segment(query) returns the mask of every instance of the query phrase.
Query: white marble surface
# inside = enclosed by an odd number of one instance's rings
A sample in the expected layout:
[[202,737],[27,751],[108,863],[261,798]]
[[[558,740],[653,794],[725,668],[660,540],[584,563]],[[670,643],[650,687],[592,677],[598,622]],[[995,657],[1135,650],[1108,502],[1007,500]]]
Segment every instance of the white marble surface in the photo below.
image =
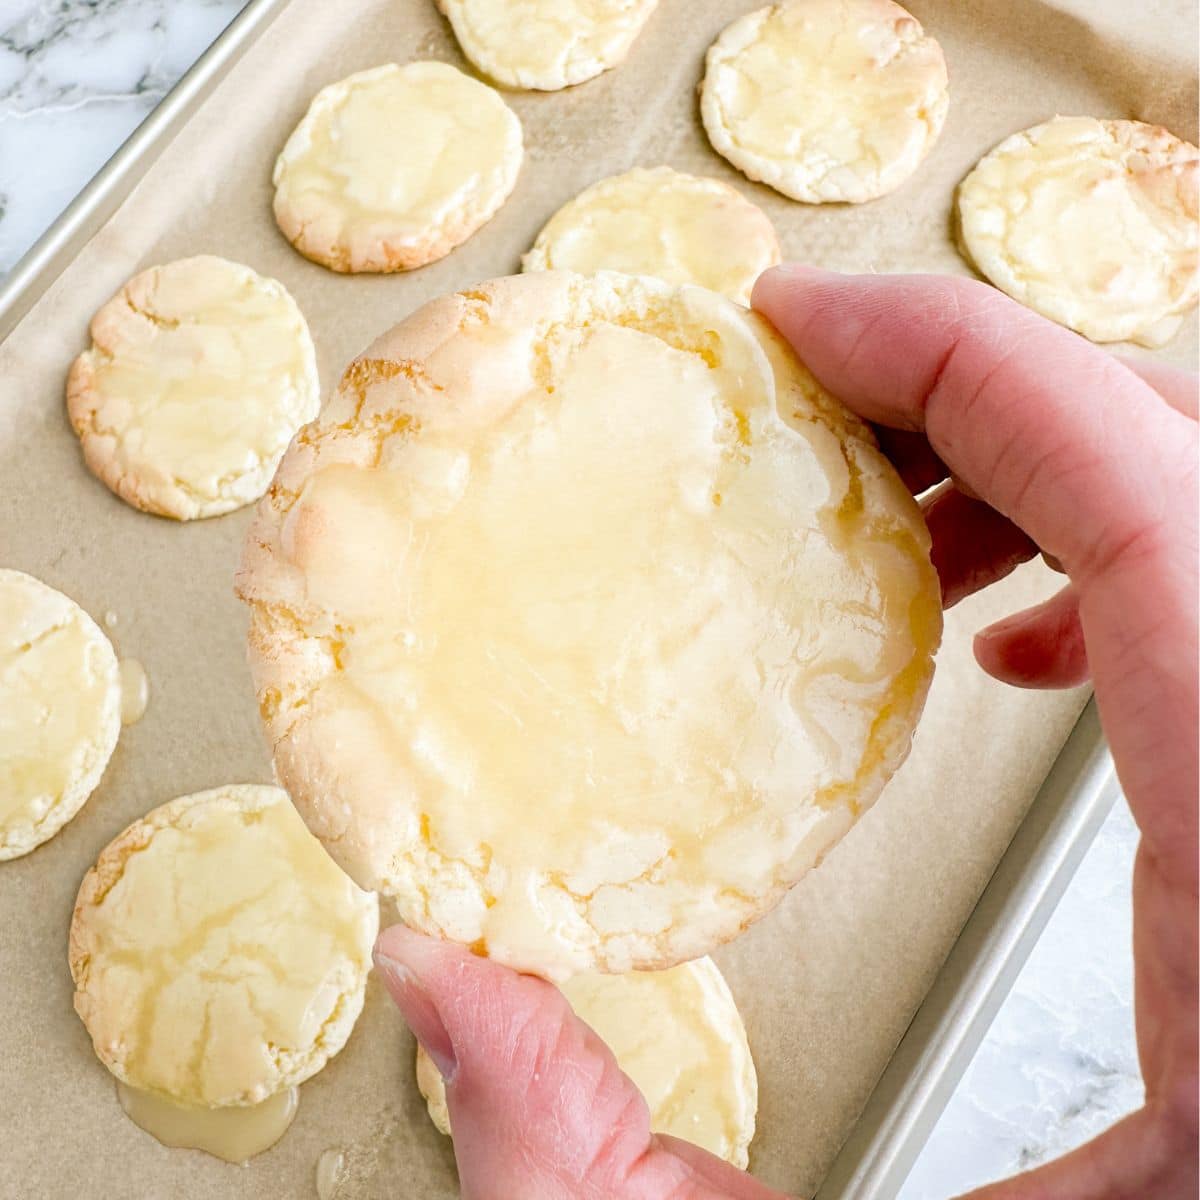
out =
[[[1123,804],[1108,821],[901,1193],[902,1200],[941,1200],[986,1180],[1034,1165],[1081,1142],[1137,1105],[1142,1094],[1132,1036],[1129,886],[1136,831]],[[240,0],[0,0],[0,274],[10,267],[241,7]]]

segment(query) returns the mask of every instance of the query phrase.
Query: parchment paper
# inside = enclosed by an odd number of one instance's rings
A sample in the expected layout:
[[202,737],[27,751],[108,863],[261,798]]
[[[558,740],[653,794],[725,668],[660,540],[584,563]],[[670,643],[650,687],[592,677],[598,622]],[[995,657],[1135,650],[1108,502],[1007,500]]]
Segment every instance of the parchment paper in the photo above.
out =
[[[980,155],[1007,134],[1059,112],[1150,119],[1195,140],[1195,0],[911,0],[911,8],[946,47],[953,97],[945,135],[916,177],[892,197],[858,208],[801,206],[746,181],[709,149],[697,122],[695,90],[711,38],[756,0],[664,0],[623,67],[568,92],[509,96],[525,126],[528,154],[515,195],[490,226],[442,262],[407,276],[341,278],[303,260],[277,234],[269,212],[274,154],[318,87],[368,65],[430,57],[465,65],[430,0],[295,0],[221,85],[110,222],[0,349],[0,564],[30,571],[73,596],[98,617],[114,612],[117,649],[144,662],[152,684],[148,715],[124,734],[103,783],[79,817],[42,849],[0,868],[0,1196],[13,1199],[89,1196],[120,1200],[314,1196],[314,1167],[323,1149],[343,1148],[353,1178],[338,1196],[448,1198],[457,1194],[450,1146],[429,1125],[412,1080],[412,1041],[374,980],[364,1015],[345,1052],[304,1088],[297,1122],[276,1148],[238,1169],[196,1152],[165,1149],[127,1121],[72,1009],[65,940],[76,885],[100,848],[130,821],[167,798],[225,782],[271,779],[243,653],[244,620],[230,583],[249,512],[184,526],[135,513],[87,474],[63,413],[63,379],[94,309],[143,266],[200,251],[227,255],[283,281],[300,303],[315,334],[325,388],[373,337],[434,294],[517,269],[519,256],[556,207],[599,177],[637,165],[666,164],[727,179],[764,207],[780,229],[788,255],[847,270],[967,272],[948,238],[953,187]],[[1047,595],[1059,581],[1033,566],[951,613],[935,685],[912,758],[874,810],[778,910],[718,956],[742,1008],[759,1069],[762,1101],[751,1166],[765,1180],[803,1195],[814,1190],[850,1128],[1081,708],[1083,694],[1024,694],[987,680],[972,663],[968,636],[983,623]],[[1194,362],[1195,322],[1160,357]]]

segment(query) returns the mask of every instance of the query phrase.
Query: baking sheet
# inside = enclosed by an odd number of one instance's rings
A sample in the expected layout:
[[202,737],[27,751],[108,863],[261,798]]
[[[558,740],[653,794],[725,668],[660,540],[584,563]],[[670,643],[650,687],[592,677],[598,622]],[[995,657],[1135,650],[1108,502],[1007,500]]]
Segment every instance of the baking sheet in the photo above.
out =
[[[527,132],[527,160],[513,200],[476,238],[442,262],[406,277],[341,279],[299,258],[276,233],[270,217],[270,167],[277,148],[317,87],[379,61],[434,57],[463,65],[447,28],[425,0],[345,0],[337,6],[294,0],[149,172],[142,184],[0,349],[0,560],[59,585],[97,615],[114,612],[117,649],[146,663],[153,692],[148,716],[125,733],[104,782],[80,817],[46,847],[0,870],[0,995],[0,1196],[310,1196],[320,1152],[342,1148],[354,1177],[343,1197],[455,1196],[450,1147],[428,1126],[411,1077],[411,1041],[374,983],[362,1022],[344,1053],[304,1089],[299,1119],[279,1146],[242,1169],[160,1146],[127,1122],[71,1008],[64,938],[77,882],[100,848],[131,819],[171,796],[230,780],[270,779],[242,650],[244,621],[229,584],[248,513],[183,527],[129,511],[86,473],[62,411],[62,380],[94,310],[136,268],[202,250],[240,259],[286,283],[311,321],[327,388],[350,357],[425,298],[517,267],[519,256],[557,205],[603,174],[658,162],[729,179],[775,219],[788,254],[842,269],[965,271],[947,236],[953,186],[979,155],[1006,134],[1060,111],[1148,118],[1195,138],[1194,7],[1182,0],[1152,0],[1127,17],[1122,3],[930,0],[910,6],[946,46],[954,93],[945,135],[920,173],[896,195],[863,208],[806,209],[742,179],[708,149],[695,118],[695,89],[707,43],[753,0],[664,0],[623,68],[564,94],[510,94]],[[765,1180],[803,1195],[818,1185],[1078,714],[1082,694],[1028,695],[985,680],[970,661],[969,633],[982,622],[1047,595],[1057,580],[1035,565],[951,613],[937,679],[913,758],[861,826],[771,916],[718,956],[743,1009],[760,1070],[762,1102],[751,1167]],[[1195,322],[1160,357],[1194,362]]]

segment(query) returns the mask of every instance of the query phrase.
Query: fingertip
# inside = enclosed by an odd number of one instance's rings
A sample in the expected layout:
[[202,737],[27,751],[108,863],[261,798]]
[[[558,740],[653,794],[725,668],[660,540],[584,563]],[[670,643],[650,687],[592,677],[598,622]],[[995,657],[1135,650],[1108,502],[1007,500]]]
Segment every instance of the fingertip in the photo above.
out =
[[511,1025],[528,1026],[532,1034],[541,1019],[553,1023],[571,1010],[558,990],[540,978],[520,974],[457,943],[420,933],[399,924],[379,934],[373,957],[385,985],[412,1030],[447,1080],[466,1063],[477,1077],[500,1067],[511,1047]]
[[421,943],[426,940],[403,924],[396,924],[383,929],[378,935],[373,952],[377,962],[382,957],[397,961],[404,961],[409,953],[420,953]]
[[787,262],[770,268],[758,277],[752,292],[751,306],[774,322],[775,316],[785,316],[797,304],[803,304],[808,293],[816,286],[841,278],[836,272],[801,262]]
[[426,989],[436,989],[446,966],[452,964],[469,952],[457,944],[421,934],[402,924],[396,924],[382,931],[377,938],[373,952],[374,963],[395,997],[393,981],[420,983]]
[[982,669],[996,679],[1012,686],[1040,689],[1059,689],[1075,687],[1087,682],[1091,674],[1078,613],[1076,592],[1070,584],[1048,601],[995,623],[976,634],[973,646],[975,658]]
[[455,948],[415,933],[399,924],[382,932],[377,940],[373,955],[376,967],[388,991],[413,1033],[448,1083],[457,1072],[458,1058],[439,1005],[436,983],[431,987],[431,979],[435,977],[437,960],[445,950],[453,954]]
[[760,278],[752,296],[753,305],[791,345],[807,368],[826,389],[865,419],[900,429],[913,430],[922,428],[925,385],[941,354],[935,349],[945,321],[958,307],[957,281],[951,278],[838,273],[792,262],[770,270]]

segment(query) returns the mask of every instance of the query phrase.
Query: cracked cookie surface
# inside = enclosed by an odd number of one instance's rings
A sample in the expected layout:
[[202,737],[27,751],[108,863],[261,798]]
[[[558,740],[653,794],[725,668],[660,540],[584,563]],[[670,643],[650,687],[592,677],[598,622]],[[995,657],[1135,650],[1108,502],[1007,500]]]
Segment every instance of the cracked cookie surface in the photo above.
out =
[[282,285],[242,265],[212,256],[200,256],[153,267],[133,277],[92,319],[92,345],[74,361],[67,383],[67,411],[90,469],[124,501],[144,511],[181,521],[216,516],[253,502],[263,494],[291,437],[319,408],[319,387],[313,343],[301,312]]
[[54,835],[79,811],[97,785],[119,739],[121,692],[118,663],[113,647],[99,626],[72,600],[36,578],[14,570],[0,569],[0,861],[25,855]]
[[[726,982],[713,961],[708,956],[661,971],[610,975],[579,975],[564,983],[563,992],[577,1016],[587,1023],[611,1049],[621,1070],[631,1079],[648,1103],[652,1132],[683,1138],[744,1170],[748,1164],[748,1150],[754,1134],[757,1108],[757,1077],[741,1016]],[[415,1069],[417,1081],[434,1125],[444,1134],[452,1134],[444,1081],[424,1050],[418,1045]]]
[[265,786],[231,785],[176,799],[153,810],[109,843],[81,884],[70,928],[69,955],[77,1011],[90,1033],[97,1056],[120,1081],[183,1105],[214,1108],[255,1104],[314,1075],[344,1045],[361,1010],[378,922],[377,898],[357,888],[311,836],[282,790]]
[[338,273],[385,273],[414,269],[439,259],[466,240],[495,215],[514,189],[523,157],[522,129],[518,118],[494,89],[445,63],[431,61],[385,65],[357,73],[321,89],[284,146],[274,166],[274,215],[281,231],[300,253]]
[[394,898],[409,925],[460,941],[509,964],[560,979],[578,971],[664,967],[705,953],[762,914],[843,835],[905,756],[930,677],[941,626],[940,599],[920,512],[863,425],[828,397],[764,320],[712,292],[610,273],[543,272],[501,280],[431,302],[383,337],[352,365],[318,419],[299,434],[249,532],[236,587],[251,607],[250,661],[278,772],[308,824],[356,881]]
[[487,76],[509,87],[539,90],[556,90],[584,82],[622,62],[659,0],[437,0],[438,6],[449,20],[464,54]]
[[675,285],[689,283],[709,288],[748,306],[753,285],[761,273],[781,260],[781,252],[776,232],[765,213],[732,188],[718,180],[686,174],[664,166],[650,169],[640,168],[596,182],[562,207],[546,225],[521,263],[525,272],[560,268],[586,274],[602,269],[657,277]]
[[805,0],[766,7],[736,20],[724,30],[708,52],[701,97],[702,120],[713,147],[752,180],[764,182],[793,199],[810,203],[865,202],[896,190],[914,172],[939,137],[948,107],[948,76],[942,49],[909,12],[891,0]]
[[964,254],[991,283],[1036,311],[1098,342],[1130,340],[1149,347],[1161,346],[1177,332],[1186,311],[1196,305],[1200,275],[1200,150],[1160,127],[1134,121],[1061,116],[1007,138],[983,158],[960,185],[957,202],[959,241]]

